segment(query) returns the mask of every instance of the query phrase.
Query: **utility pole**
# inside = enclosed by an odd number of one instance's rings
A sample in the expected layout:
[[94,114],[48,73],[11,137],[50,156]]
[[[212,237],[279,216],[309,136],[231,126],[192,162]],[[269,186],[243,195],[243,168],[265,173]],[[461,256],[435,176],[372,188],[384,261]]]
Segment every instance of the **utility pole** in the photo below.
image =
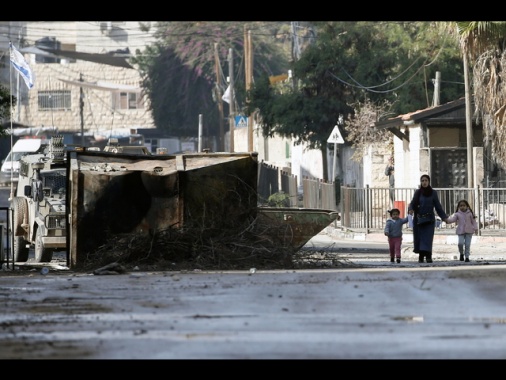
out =
[[474,172],[473,157],[472,153],[473,149],[473,135],[472,126],[471,107],[471,103],[469,79],[469,73],[468,60],[466,52],[464,50],[463,55],[464,78],[465,80],[465,102],[466,124],[467,150],[467,161],[468,183],[468,188],[474,188]]
[[228,56],[229,66],[229,75],[230,97],[229,109],[230,143],[230,152],[233,153],[234,151],[234,136],[235,130],[234,132],[235,116],[235,105],[234,86],[234,82],[233,59],[233,51],[230,47]]
[[203,115],[201,114],[199,114],[199,118],[198,133],[198,153],[202,152],[202,148],[203,132]]
[[216,76],[216,98],[218,103],[219,119],[219,135],[218,149],[221,153],[224,151],[224,117],[222,96],[220,87],[221,79],[220,64],[218,52],[217,47],[217,43],[215,43],[214,46],[215,70]]
[[434,81],[434,89],[433,106],[439,106],[440,100],[440,92],[441,76],[441,72],[437,71],[436,73],[436,77]]
[[[81,144],[83,148],[85,146],[84,137],[84,118],[83,114],[84,106],[84,93],[83,88],[84,87],[80,86],[80,104],[79,102],[80,108],[80,112],[81,132]],[[83,82],[83,75],[84,74],[80,73],[80,81]]]
[[[250,91],[253,75],[253,56],[252,52],[251,31],[246,29],[246,25],[244,26],[245,50],[245,74],[246,76],[245,81],[246,87],[246,91]],[[253,152],[253,113],[248,118],[248,152]]]
[[[292,36],[292,49],[291,53],[292,57],[292,62],[294,63],[299,60],[301,54],[301,50],[299,42],[298,32],[298,22],[291,22]],[[292,89],[295,91],[297,88],[297,82],[295,77],[291,71],[290,69],[289,73],[289,77],[292,81]]]

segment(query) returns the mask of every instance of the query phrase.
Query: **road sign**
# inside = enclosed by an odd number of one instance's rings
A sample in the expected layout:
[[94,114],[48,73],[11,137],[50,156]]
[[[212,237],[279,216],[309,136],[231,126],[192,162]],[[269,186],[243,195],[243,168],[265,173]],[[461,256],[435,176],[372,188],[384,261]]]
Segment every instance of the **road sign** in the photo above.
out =
[[336,125],[333,130],[327,141],[329,143],[340,144],[344,144],[344,141],[342,137],[339,129],[337,125]]
[[248,125],[248,118],[244,116],[235,116],[235,127],[239,128],[242,127],[247,127]]

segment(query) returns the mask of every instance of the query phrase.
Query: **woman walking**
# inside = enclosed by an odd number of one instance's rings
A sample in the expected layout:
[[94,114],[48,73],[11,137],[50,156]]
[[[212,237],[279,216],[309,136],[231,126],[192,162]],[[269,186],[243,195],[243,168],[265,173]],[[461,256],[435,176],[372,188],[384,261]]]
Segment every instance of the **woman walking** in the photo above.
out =
[[408,213],[414,216],[413,221],[413,230],[414,252],[419,254],[419,262],[423,263],[425,257],[427,263],[432,263],[432,251],[436,220],[434,210],[435,210],[440,218],[446,222],[448,216],[443,209],[438,196],[437,191],[430,186],[430,176],[425,174],[420,177],[420,187],[416,190],[412,199],[408,207]]

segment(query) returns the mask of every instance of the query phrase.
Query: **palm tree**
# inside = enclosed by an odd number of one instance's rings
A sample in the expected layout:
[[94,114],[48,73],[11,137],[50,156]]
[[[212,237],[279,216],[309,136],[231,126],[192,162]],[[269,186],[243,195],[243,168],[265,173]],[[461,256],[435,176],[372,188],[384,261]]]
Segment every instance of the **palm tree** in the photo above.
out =
[[452,22],[447,25],[456,33],[461,49],[463,57],[465,86],[467,147],[468,151],[467,157],[468,163],[468,187],[473,187],[472,142],[471,104],[469,73],[469,62],[474,62],[473,75],[475,114],[481,115],[483,122],[485,144],[491,143],[491,150],[497,162],[506,168],[506,90],[501,83],[505,79],[506,71],[501,70],[506,65],[505,48],[504,44],[506,36],[506,22],[478,21],[464,21],[462,22]]

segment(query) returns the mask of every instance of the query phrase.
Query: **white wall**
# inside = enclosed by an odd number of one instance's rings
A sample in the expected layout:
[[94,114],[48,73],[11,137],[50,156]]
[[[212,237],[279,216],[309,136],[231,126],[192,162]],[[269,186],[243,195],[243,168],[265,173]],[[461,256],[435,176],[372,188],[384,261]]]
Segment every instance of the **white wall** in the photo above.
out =
[[[307,149],[306,145],[296,145],[289,139],[277,137],[266,139],[261,135],[260,127],[254,125],[254,137],[253,148],[258,154],[259,162],[264,161],[269,164],[284,169],[291,168],[291,174],[297,176],[298,186],[302,186],[302,178],[307,177],[323,179],[323,168],[321,151],[317,149]],[[341,183],[346,185],[363,186],[363,164],[350,159],[354,152],[354,148],[337,143],[338,147],[336,158],[336,166],[335,175],[341,179]],[[236,128],[235,131],[234,147],[236,152],[247,151],[247,128]],[[327,162],[328,164],[328,178],[332,181],[334,157],[333,151],[328,150]],[[225,140],[226,151],[228,151],[229,142],[228,132]],[[287,148],[289,152],[289,157],[286,156]],[[379,170],[384,171],[383,167]]]
[[[258,158],[259,162],[264,161],[269,164],[283,168],[291,167],[292,155],[292,144],[289,139],[278,137],[267,139],[261,135],[261,129],[255,125],[253,127],[253,150],[259,154]],[[234,152],[248,152],[248,128],[244,127],[234,128]],[[224,144],[226,152],[230,152],[230,133],[226,131]]]
[[[394,137],[394,149],[395,171],[395,186],[399,188],[418,188],[420,181],[420,153],[420,125],[416,124],[408,127],[410,141],[402,140],[395,136]],[[405,133],[405,128],[403,127],[400,129]]]

